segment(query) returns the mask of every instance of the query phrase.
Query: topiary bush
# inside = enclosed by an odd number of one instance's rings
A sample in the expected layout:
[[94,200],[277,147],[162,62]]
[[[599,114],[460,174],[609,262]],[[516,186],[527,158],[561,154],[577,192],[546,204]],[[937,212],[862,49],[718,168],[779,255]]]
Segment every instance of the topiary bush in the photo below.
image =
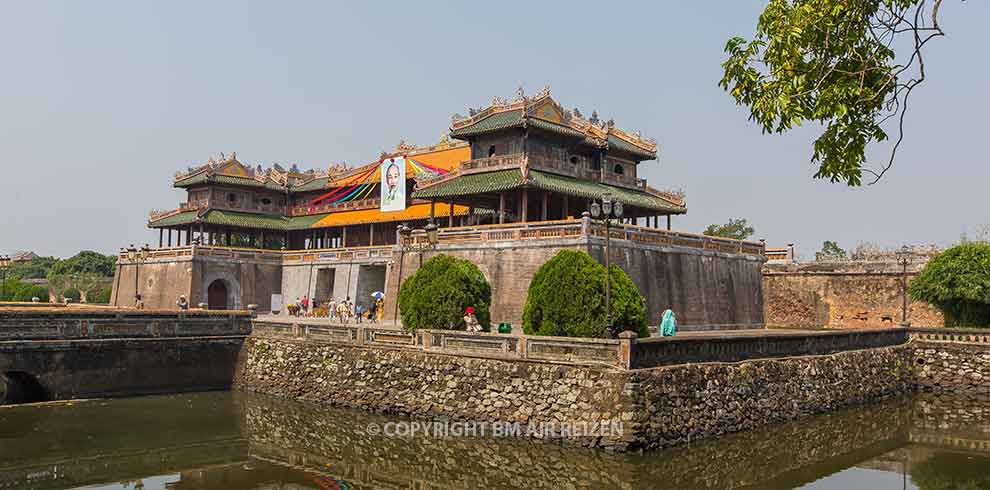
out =
[[639,337],[648,337],[645,300],[626,272],[613,264],[610,269],[613,321],[614,327],[610,330],[606,323],[605,288],[605,268],[584,251],[562,250],[538,269],[530,284],[523,314],[523,327],[526,334],[537,335],[604,338],[611,337],[613,332],[628,330],[636,332]]
[[81,298],[81,294],[79,290],[74,288],[70,288],[63,292],[63,297],[68,300],[74,303],[79,303]]
[[108,287],[104,287],[93,290],[87,293],[86,302],[92,304],[109,304],[112,293],[112,288]]
[[34,297],[38,297],[40,302],[45,303],[49,302],[49,293],[48,288],[38,285],[24,283],[22,287],[18,290],[14,301],[25,302],[31,302]]
[[460,330],[466,328],[463,318],[466,307],[472,306],[480,325],[488,330],[490,322],[491,287],[478,267],[470,261],[442,254],[429,258],[411,277],[402,282],[399,297],[399,303],[403,326],[407,331],[412,332],[420,328]]
[[928,302],[942,311],[947,326],[963,326],[990,327],[990,257],[990,243],[967,243],[950,248],[930,260],[919,274],[911,281],[908,291],[912,300]]

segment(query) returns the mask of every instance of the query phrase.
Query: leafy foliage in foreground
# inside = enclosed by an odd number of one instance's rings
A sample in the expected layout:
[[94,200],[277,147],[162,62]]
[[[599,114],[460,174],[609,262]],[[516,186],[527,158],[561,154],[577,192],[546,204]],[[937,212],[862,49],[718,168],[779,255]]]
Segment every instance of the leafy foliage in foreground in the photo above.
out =
[[463,319],[465,309],[469,306],[473,307],[479,324],[486,329],[490,327],[491,287],[478,267],[470,261],[442,254],[429,258],[412,276],[402,282],[399,299],[403,327],[411,332],[421,328],[458,330],[466,328]]
[[[562,250],[538,269],[529,287],[523,314],[523,327],[526,334],[537,335],[604,338],[610,337],[612,333],[606,324],[605,287],[605,268],[584,251]],[[613,331],[633,330],[641,337],[648,337],[645,301],[628,275],[619,267],[612,265],[610,271],[612,285]]]
[[[784,133],[805,122],[819,122],[825,129],[814,143],[812,162],[819,164],[815,177],[856,186],[861,184],[864,170],[878,180],[891,165],[903,135],[903,122],[910,92],[926,78],[922,48],[930,40],[944,34],[938,23],[938,10],[941,0],[927,3],[922,0],[770,0],[759,18],[754,39],[749,41],[739,37],[731,38],[724,47],[728,58],[722,65],[725,73],[719,84],[740,104],[749,108],[751,118],[767,133]],[[898,138],[885,165],[876,170],[865,168],[867,145],[889,138],[882,125],[889,120],[898,121]],[[898,60],[894,45],[905,51]]]
[[990,243],[967,243],[949,249],[930,260],[925,267],[909,286],[909,294],[913,300],[931,303],[942,311],[947,326],[965,326],[990,327]]

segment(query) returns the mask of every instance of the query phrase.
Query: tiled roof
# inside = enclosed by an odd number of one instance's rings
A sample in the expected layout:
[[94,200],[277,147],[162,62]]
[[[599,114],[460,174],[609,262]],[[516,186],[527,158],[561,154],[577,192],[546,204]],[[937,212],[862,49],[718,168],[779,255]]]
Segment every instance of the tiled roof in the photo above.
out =
[[465,175],[412,193],[415,199],[441,199],[485,193],[499,192],[522,187],[536,188],[578,197],[591,198],[600,198],[607,192],[625,204],[661,212],[675,214],[684,214],[687,208],[675,204],[665,199],[641,191],[587,181],[540,171],[530,171],[528,179],[524,180],[519,169],[510,169],[485,173]]
[[652,210],[675,214],[681,214],[686,213],[686,208],[675,204],[662,198],[642,191],[577,179],[545,172],[530,171],[530,182],[534,187],[555,192],[581,197],[598,199],[607,193],[625,204]]
[[195,185],[209,183],[216,183],[251,187],[264,188],[276,191],[284,192],[287,187],[267,179],[262,182],[250,177],[241,177],[218,174],[210,176],[205,172],[203,172],[175,182],[173,186],[177,188],[183,188]]
[[326,189],[329,179],[328,177],[319,177],[311,180],[300,185],[294,187],[291,189],[295,192],[303,192],[321,190]]
[[518,169],[510,169],[491,172],[472,174],[460,176],[446,182],[440,183],[422,190],[418,190],[413,193],[413,199],[436,199],[465,196],[474,194],[498,192],[516,188],[524,184],[521,173]]
[[167,217],[149,222],[149,226],[156,228],[183,225],[195,222],[197,211],[187,211],[167,216]]
[[450,136],[456,138],[461,138],[521,125],[523,120],[522,114],[522,110],[514,110],[495,113],[469,126],[456,130],[450,131]]
[[657,158],[655,154],[641,148],[618,137],[611,135],[609,135],[607,139],[609,148],[611,150],[616,150],[651,159]]

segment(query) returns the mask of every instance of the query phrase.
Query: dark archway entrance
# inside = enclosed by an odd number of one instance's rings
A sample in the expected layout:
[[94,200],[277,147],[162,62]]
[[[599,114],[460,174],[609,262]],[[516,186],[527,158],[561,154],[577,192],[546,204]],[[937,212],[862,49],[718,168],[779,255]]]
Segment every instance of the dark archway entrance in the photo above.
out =
[[208,307],[212,310],[223,310],[228,309],[228,289],[224,280],[216,279],[208,287]]
[[21,371],[8,371],[0,374],[0,405],[5,404],[31,403],[36,402],[49,401],[51,397],[47,390],[44,388],[36,377],[29,373]]

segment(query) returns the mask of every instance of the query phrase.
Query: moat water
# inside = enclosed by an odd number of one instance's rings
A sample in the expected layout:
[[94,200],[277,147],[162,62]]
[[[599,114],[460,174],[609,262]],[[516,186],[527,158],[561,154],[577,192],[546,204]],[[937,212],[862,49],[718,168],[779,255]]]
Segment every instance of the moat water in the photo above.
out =
[[369,433],[368,427],[380,427],[403,419],[349,410],[327,408],[244,393],[201,393],[177,395],[0,407],[0,489],[408,489],[627,489],[650,488],[690,489],[808,489],[825,490],[888,489],[961,490],[990,489],[990,404],[985,400],[921,395],[896,399],[670,449],[640,454],[617,454],[522,439],[484,437],[404,437]]

